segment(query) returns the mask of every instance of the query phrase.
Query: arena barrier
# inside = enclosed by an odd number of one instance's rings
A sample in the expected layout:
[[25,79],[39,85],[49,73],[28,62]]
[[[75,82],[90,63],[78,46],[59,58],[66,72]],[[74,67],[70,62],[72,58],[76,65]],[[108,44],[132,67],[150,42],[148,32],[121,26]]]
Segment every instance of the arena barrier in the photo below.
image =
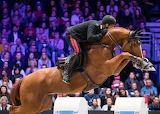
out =
[[54,113],[52,114],[88,114],[88,106],[87,102],[84,97],[58,97],[55,102],[54,109]]
[[[88,111],[88,114],[114,114],[114,112],[112,111]],[[53,111],[52,110],[48,110],[46,111],[45,111],[39,114],[53,114]],[[160,114],[160,111],[149,111],[148,114]],[[7,110],[3,111],[0,110],[0,114],[9,114],[9,111],[5,111]]]
[[145,98],[143,97],[120,97],[116,98],[116,100],[114,110],[114,114],[148,114],[148,111],[147,104],[145,104]]

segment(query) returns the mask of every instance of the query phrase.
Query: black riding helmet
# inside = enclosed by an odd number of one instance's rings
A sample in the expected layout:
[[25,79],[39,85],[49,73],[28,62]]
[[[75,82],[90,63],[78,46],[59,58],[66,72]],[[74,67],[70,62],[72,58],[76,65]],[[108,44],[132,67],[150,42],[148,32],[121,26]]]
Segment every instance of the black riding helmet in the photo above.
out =
[[102,25],[109,24],[109,25],[114,24],[115,25],[116,24],[116,20],[113,16],[109,15],[107,15],[103,17],[102,21]]

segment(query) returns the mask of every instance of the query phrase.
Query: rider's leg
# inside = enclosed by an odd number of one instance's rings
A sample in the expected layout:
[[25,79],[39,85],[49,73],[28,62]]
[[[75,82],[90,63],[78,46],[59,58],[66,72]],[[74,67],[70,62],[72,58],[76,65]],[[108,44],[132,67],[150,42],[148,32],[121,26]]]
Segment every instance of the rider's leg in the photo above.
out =
[[72,48],[74,52],[74,55],[71,54],[70,57],[71,55],[69,62],[68,68],[65,69],[63,75],[62,73],[63,77],[63,80],[65,83],[69,83],[69,78],[72,73],[75,69],[75,63],[78,62],[80,56],[82,51],[81,50],[80,45],[71,35],[67,34],[66,35],[66,40],[68,43]]

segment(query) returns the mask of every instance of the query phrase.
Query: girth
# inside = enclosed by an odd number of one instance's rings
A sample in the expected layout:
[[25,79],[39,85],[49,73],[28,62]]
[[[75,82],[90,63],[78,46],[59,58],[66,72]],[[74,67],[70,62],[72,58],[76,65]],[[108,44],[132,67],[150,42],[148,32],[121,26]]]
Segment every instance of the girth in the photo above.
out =
[[91,45],[86,45],[88,46],[84,45],[82,47],[83,50],[87,50],[99,48],[109,48],[109,45],[103,44],[89,44]]

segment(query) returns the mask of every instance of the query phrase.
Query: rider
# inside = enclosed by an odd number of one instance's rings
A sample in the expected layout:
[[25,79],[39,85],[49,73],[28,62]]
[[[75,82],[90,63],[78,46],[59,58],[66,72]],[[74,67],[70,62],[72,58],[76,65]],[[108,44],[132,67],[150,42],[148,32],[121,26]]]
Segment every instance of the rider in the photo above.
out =
[[[80,61],[80,60],[82,57],[82,50],[80,44],[82,42],[95,42],[99,40],[106,34],[108,29],[114,27],[115,23],[116,25],[116,20],[113,16],[109,15],[107,15],[103,17],[102,22],[101,22],[94,20],[87,21],[83,23],[79,24],[69,27],[68,31],[66,33],[66,40],[69,45],[70,45],[74,52],[74,53],[71,54],[69,58],[69,62],[68,66],[64,71],[62,75],[63,75],[63,81],[68,84],[70,83],[69,78],[72,73],[77,67],[77,66],[76,62]],[[81,69],[82,72],[83,70],[82,65],[79,69]]]

